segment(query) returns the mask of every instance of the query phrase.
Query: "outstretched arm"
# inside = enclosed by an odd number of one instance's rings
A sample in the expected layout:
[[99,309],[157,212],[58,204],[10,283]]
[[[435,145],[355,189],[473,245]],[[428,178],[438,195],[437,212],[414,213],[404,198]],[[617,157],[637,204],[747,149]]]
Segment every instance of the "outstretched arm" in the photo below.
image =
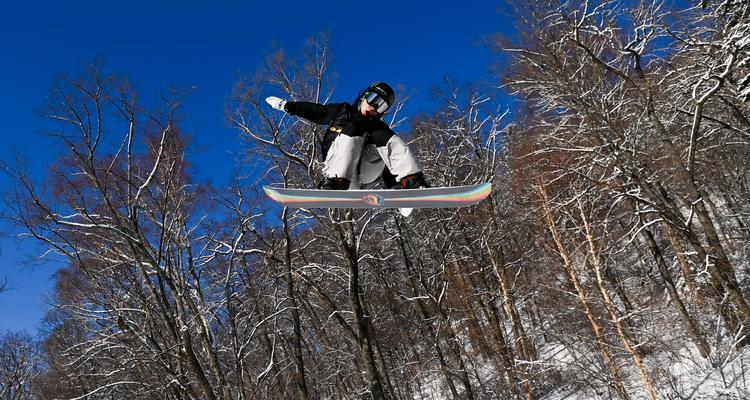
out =
[[298,116],[317,124],[328,124],[340,113],[346,111],[347,103],[335,103],[326,105],[310,102],[299,102],[287,101],[279,97],[271,96],[266,98],[266,102],[272,107],[277,110],[284,111],[292,115]]

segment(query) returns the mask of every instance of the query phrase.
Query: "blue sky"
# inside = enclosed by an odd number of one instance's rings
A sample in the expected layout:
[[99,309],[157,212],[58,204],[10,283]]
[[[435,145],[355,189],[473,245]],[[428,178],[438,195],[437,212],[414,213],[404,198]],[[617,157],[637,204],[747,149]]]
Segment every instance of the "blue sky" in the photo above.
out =
[[[435,105],[431,100],[431,89],[447,76],[460,83],[497,81],[489,70],[498,56],[481,44],[483,37],[511,28],[505,16],[496,11],[501,2],[470,0],[443,2],[417,1],[202,1],[5,1],[0,16],[0,138],[0,160],[10,164],[18,154],[36,181],[42,179],[59,146],[40,133],[47,123],[38,116],[48,90],[58,75],[79,73],[87,61],[103,58],[106,71],[127,74],[141,93],[155,95],[172,83],[196,87],[183,112],[195,142],[189,158],[196,164],[199,178],[222,186],[240,166],[238,133],[224,121],[224,107],[233,83],[244,73],[252,73],[272,50],[274,43],[291,55],[298,53],[307,39],[327,31],[334,58],[332,69],[339,75],[335,101],[349,101],[361,87],[377,79],[404,86],[414,93],[406,115],[428,112]],[[10,280],[11,290],[0,294],[0,330],[25,330],[35,334],[46,307],[43,298],[53,285],[51,277],[57,265],[51,262],[31,266],[27,262],[40,252],[30,241],[17,238],[18,229],[2,221],[0,243],[0,277]],[[9,178],[1,176],[0,187],[5,193],[11,188]]]

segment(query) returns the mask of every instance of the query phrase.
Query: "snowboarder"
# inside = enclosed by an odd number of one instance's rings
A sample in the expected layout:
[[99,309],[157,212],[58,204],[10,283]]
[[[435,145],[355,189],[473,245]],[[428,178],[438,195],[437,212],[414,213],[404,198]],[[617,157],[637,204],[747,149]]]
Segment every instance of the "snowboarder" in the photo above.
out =
[[266,98],[266,102],[275,109],[303,118],[317,124],[329,125],[321,141],[321,150],[324,161],[323,172],[325,179],[318,184],[318,189],[341,190],[373,187],[381,175],[386,188],[403,189],[412,189],[429,187],[424,178],[422,168],[405,142],[394,133],[386,123],[381,120],[386,111],[394,104],[395,94],[392,88],[384,82],[376,82],[361,91],[352,104],[346,103],[321,104],[309,102],[297,102],[289,101],[273,96]]

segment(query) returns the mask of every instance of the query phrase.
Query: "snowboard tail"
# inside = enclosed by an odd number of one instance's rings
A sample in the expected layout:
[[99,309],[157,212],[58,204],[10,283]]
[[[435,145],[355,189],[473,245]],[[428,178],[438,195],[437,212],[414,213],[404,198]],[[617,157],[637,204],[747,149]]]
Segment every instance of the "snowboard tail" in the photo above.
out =
[[394,190],[329,190],[276,188],[265,186],[264,190],[271,199],[286,206],[294,208],[452,208],[472,205],[478,203],[489,195],[491,191],[491,182],[479,184],[464,186]]

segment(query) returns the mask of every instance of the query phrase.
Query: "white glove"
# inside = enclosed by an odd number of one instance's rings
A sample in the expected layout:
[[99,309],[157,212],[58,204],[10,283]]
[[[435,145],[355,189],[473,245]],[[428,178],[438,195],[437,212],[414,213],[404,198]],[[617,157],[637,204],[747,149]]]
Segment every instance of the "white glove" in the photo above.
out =
[[287,111],[284,108],[287,101],[278,97],[272,96],[265,98],[266,102],[273,108],[277,110],[283,111]]

